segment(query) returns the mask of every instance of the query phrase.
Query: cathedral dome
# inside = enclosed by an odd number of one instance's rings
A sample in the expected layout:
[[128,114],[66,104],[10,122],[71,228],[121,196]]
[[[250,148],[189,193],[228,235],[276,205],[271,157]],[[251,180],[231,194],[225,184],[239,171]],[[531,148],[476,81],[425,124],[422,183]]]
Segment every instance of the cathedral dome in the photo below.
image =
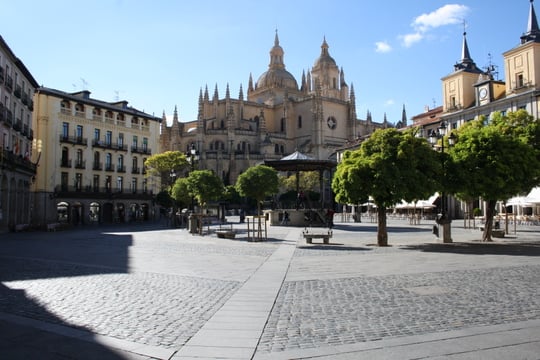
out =
[[266,87],[274,87],[298,90],[298,85],[294,76],[285,69],[285,65],[283,60],[284,52],[282,48],[279,44],[279,40],[276,32],[274,44],[270,52],[270,62],[268,70],[260,76],[256,83],[256,88],[258,89]]
[[326,66],[336,67],[337,65],[335,61],[330,55],[328,50],[329,46],[324,38],[322,46],[321,47],[321,54],[314,64],[314,68],[320,68]]
[[297,82],[293,75],[284,69],[269,69],[260,76],[256,83],[256,88],[267,87],[271,87],[288,88],[297,90],[298,88]]

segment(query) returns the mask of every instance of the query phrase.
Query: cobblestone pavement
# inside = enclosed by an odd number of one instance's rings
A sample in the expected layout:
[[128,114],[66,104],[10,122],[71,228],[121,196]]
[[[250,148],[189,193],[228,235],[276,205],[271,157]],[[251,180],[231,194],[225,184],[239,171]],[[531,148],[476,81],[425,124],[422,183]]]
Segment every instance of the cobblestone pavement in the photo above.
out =
[[203,237],[187,235],[185,230],[161,229],[157,231],[133,232],[123,227],[102,233],[97,228],[55,233],[35,233],[5,234],[0,251],[0,312],[85,329],[93,333],[164,348],[179,348],[198,331],[265,259],[273,253],[278,245],[272,242],[247,244],[236,241],[220,241],[214,236]]
[[[241,227],[237,240],[219,239],[215,236],[193,236],[182,230],[149,227],[135,230],[125,226],[106,230],[88,228],[56,233],[24,233],[0,235],[0,312],[89,331],[96,334],[178,352],[187,347],[197,333],[214,334],[214,329],[202,330],[208,322],[236,321],[229,317],[250,303],[250,286],[244,293],[248,296],[231,301],[253,278],[283,246],[295,246],[294,255],[283,264],[284,283],[276,286],[277,297],[265,311],[260,330],[253,341],[255,355],[272,356],[289,351],[322,349],[385,339],[436,333],[488,325],[507,324],[540,319],[540,244],[537,231],[524,232],[501,243],[483,244],[474,242],[479,236],[478,230],[454,229],[454,237],[465,242],[448,245],[438,243],[431,233],[430,225],[411,227],[398,223],[390,223],[390,247],[374,247],[374,224],[337,224],[330,244],[305,244],[301,236],[301,228],[274,227],[270,229],[271,238],[264,242],[247,242]],[[238,339],[238,349],[242,350],[242,339]],[[223,332],[216,335],[218,344]],[[257,308],[252,314],[260,315]]]
[[540,278],[540,265],[461,271],[347,278],[325,280],[289,281],[284,284],[257,351],[266,352],[312,348],[324,346],[350,344],[381,339],[386,337],[425,334],[474,326],[500,324],[540,318],[540,291],[538,286]]

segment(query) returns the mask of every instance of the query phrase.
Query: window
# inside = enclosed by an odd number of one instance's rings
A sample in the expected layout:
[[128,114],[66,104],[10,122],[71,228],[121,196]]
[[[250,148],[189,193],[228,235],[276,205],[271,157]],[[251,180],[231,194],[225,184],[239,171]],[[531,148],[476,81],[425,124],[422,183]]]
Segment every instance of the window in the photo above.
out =
[[106,176],[105,181],[105,186],[106,192],[111,192],[112,181],[112,177],[110,176]]
[[61,190],[63,191],[67,191],[68,187],[68,173],[66,172],[62,172],[61,175]]
[[109,146],[112,144],[112,131],[108,131],[106,132],[105,141],[106,145]]
[[148,149],[148,138],[144,137],[143,140],[143,150],[146,152]]
[[132,193],[136,193],[137,191],[137,178],[133,178],[132,180],[131,187]]
[[132,147],[135,149],[137,149],[138,145],[138,138],[137,136],[133,136],[132,141]]
[[117,179],[117,190],[118,192],[122,192],[123,190],[123,178],[122,176],[118,176]]
[[75,190],[77,191],[81,191],[82,187],[82,174],[80,173],[76,173],[75,180]]
[[77,142],[82,142],[83,132],[83,126],[79,125],[77,125],[76,132]]
[[524,86],[524,80],[523,75],[522,73],[518,73],[517,75],[516,73],[516,88],[520,88]]
[[97,127],[94,131],[94,139],[96,143],[99,143],[100,139],[100,129],[97,129]]
[[61,162],[61,166],[64,167],[68,167],[70,166],[69,161],[69,150],[67,147],[63,147],[62,149]]
[[64,138],[68,138],[69,136],[69,123],[65,122],[63,122],[62,127],[62,137]]
[[80,149],[78,149],[76,155],[76,167],[78,168],[82,168],[83,166],[83,151]]
[[107,152],[105,162],[105,167],[108,171],[112,170],[112,154]]
[[98,175],[93,175],[93,191],[95,192],[99,192],[99,184],[100,176]]
[[280,125],[280,131],[283,132],[285,131],[285,118],[281,118]]
[[138,159],[137,157],[133,157],[132,162],[132,173],[137,173],[139,172],[138,167]]
[[123,133],[119,133],[118,138],[118,147],[121,148],[123,147],[124,141],[124,135]]
[[145,179],[147,178],[143,179],[142,186],[143,193],[147,193],[148,190],[147,185],[147,179]]
[[123,155],[119,155],[118,158],[117,170],[120,172],[124,172],[125,171],[124,166],[124,157]]
[[302,116],[300,116],[302,115],[298,116],[298,128],[302,128]]

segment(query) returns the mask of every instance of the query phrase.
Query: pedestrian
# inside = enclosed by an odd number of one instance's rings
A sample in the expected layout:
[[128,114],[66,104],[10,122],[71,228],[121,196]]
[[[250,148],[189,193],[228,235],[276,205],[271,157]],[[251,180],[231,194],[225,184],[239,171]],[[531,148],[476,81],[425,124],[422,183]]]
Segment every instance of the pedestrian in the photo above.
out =
[[328,228],[332,229],[334,225],[333,222],[334,212],[333,210],[329,208],[326,213],[326,219]]
[[282,225],[288,225],[289,221],[290,221],[289,214],[286,210],[283,214],[283,218],[281,224]]

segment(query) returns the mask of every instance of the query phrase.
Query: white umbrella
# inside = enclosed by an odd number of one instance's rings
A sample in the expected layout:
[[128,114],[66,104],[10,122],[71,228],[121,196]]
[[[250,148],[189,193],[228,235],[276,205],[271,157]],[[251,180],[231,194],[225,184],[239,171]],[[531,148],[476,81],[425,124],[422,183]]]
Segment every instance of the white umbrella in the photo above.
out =
[[536,187],[531,190],[531,192],[525,197],[525,201],[528,203],[533,204],[540,204],[540,187]]

